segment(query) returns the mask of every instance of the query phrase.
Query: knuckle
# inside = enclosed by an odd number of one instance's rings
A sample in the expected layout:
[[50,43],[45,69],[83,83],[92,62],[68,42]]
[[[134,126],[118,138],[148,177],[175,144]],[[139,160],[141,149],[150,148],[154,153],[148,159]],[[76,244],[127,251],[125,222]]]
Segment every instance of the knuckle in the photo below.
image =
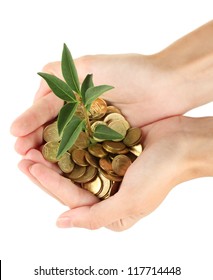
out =
[[93,55],[84,55],[84,56],[77,58],[75,61],[80,71],[81,69],[86,73],[91,73],[92,71],[92,66],[94,61],[94,57],[96,56]]
[[53,103],[50,102],[47,102],[46,104],[47,112],[49,112],[49,114],[52,118],[57,116],[58,112],[59,111],[55,109],[57,108],[51,104]]
[[56,70],[58,67],[59,62],[51,62],[47,63],[47,64],[43,66],[42,71],[52,74],[55,74],[56,72]]
[[106,227],[115,232],[121,232],[130,228],[132,226],[130,225],[122,219],[119,220],[113,223],[110,226]]
[[131,227],[131,223],[130,225],[129,222],[124,219],[120,219],[118,222],[118,227],[116,229],[117,232],[119,232],[129,229]]
[[42,71],[49,72],[52,68],[53,62],[52,62],[50,63],[49,63],[43,66]]
[[92,230],[96,230],[100,228],[100,227],[96,222],[92,221],[89,223],[89,229]]
[[95,56],[91,55],[85,55],[80,57],[76,60],[78,61],[85,65],[85,66],[90,65],[93,60],[93,57]]
[[95,207],[91,207],[90,210],[90,216],[89,214],[90,220],[88,221],[89,223],[89,229],[94,230],[101,228],[103,225],[102,226],[103,222],[103,218],[102,220],[101,218],[97,213],[95,210]]
[[[81,205],[81,189],[77,186],[76,185],[76,189],[74,185],[75,191],[75,195],[72,194],[74,193],[70,193],[69,197],[68,195],[67,198],[67,204],[71,209],[74,208],[75,208]],[[66,177],[67,185],[70,185],[70,179],[67,179]]]

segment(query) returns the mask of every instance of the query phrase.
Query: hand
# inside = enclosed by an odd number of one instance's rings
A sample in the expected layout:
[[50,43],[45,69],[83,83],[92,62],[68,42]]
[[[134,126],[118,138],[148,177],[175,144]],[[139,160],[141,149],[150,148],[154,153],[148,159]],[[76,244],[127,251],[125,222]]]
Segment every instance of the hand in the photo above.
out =
[[[142,126],[148,123],[173,115],[182,114],[184,110],[171,93],[174,85],[172,87],[172,80],[169,74],[165,74],[162,81],[163,72],[155,65],[154,58],[140,55],[103,55],[99,56],[88,56],[77,59],[76,64],[79,74],[81,83],[87,73],[94,73],[94,80],[95,84],[109,84],[116,87],[104,95],[104,98],[119,108],[132,126]],[[56,117],[62,105],[62,101],[53,94],[44,80],[42,80],[40,87],[35,97],[34,104],[24,113],[20,117],[16,119],[11,128],[11,133],[18,137],[16,145],[17,153],[24,154],[30,149],[39,146],[42,141],[42,132],[45,124]],[[42,71],[50,73],[62,78],[60,62],[47,64]],[[165,85],[165,78],[168,81]]]
[[[105,201],[98,202],[98,199],[85,190],[79,188],[73,184],[67,179],[62,177],[58,172],[47,166],[43,158],[39,152],[35,150],[30,151],[25,160],[21,162],[20,167],[24,170],[48,192],[61,201],[71,209],[60,216],[57,223],[59,227],[82,227],[92,229],[96,229],[103,226],[116,231],[120,231],[130,227],[143,217],[150,213],[159,206],[162,201],[173,187],[180,183],[190,179],[202,176],[212,176],[212,157],[207,156],[213,153],[213,143],[212,138],[213,128],[213,118],[207,118],[195,119],[184,117],[175,117],[166,119],[147,126],[142,129],[144,150],[142,154],[130,167],[125,175],[119,192]],[[208,157],[211,162],[208,162]]]
[[[147,59],[140,55],[121,55],[116,56],[106,56],[84,57],[76,60],[76,62],[81,82],[88,72],[94,72],[95,83],[100,84],[104,82],[101,77],[105,77],[105,83],[111,84],[115,86],[115,90],[107,93],[104,98],[121,109],[122,112],[131,124],[133,126],[140,126],[147,122],[149,122],[164,117],[160,114],[157,114],[159,107],[157,99],[151,94],[151,90],[149,90],[151,82],[149,82],[152,71],[149,69],[152,68],[151,63],[148,63]],[[42,79],[40,87],[35,97],[34,104],[13,123],[11,130],[14,135],[19,137],[16,144],[16,149],[18,153],[25,154],[29,149],[34,148],[40,145],[42,141],[42,134],[43,128],[46,123],[57,116],[58,112],[63,104],[61,100],[54,95],[49,88],[44,80]],[[45,66],[43,70],[45,72],[51,73],[61,78],[60,62],[55,62]],[[142,75],[146,84],[139,82],[141,70],[143,73]],[[133,80],[136,80],[135,85],[131,86]],[[157,72],[154,76],[158,77]],[[165,112],[165,109],[161,111]]]
[[[56,176],[45,176],[45,178],[49,178],[50,181],[43,184],[40,184],[36,177],[32,177],[29,171],[30,166],[37,162],[42,164],[56,171],[55,166],[45,161],[39,151],[43,141],[42,135],[45,124],[56,117],[60,108],[63,104],[61,100],[56,97],[51,91],[43,79],[35,98],[34,104],[14,122],[11,129],[13,134],[18,137],[15,147],[16,147],[17,152],[23,155],[25,159],[19,164],[20,169],[38,185],[45,189],[45,186],[51,184],[52,180]],[[125,80],[129,75],[129,85],[132,79],[130,70],[135,63],[135,75],[139,70],[139,65],[137,65],[138,58],[143,63],[143,57],[139,55],[125,55],[123,56],[115,56],[85,57],[77,60],[76,62],[79,72],[81,82],[89,69],[86,67],[93,65],[94,67],[93,59],[95,59],[97,63],[95,67],[98,74],[101,69],[112,69],[108,76],[105,78],[109,79],[109,84],[113,83],[114,76],[116,71],[118,75],[120,78],[119,68],[125,69],[126,67]],[[127,107],[126,116],[132,125],[136,125],[137,122],[136,118],[140,116],[141,110],[139,107],[140,103],[137,94],[133,91],[133,87],[129,88],[130,96],[122,95],[127,93],[127,90],[123,83],[122,79],[118,80],[118,89],[110,97],[110,94],[106,95],[106,99],[107,99],[117,106],[124,112]],[[84,204],[85,203],[97,202],[97,200],[90,194],[84,192],[72,184],[72,191],[75,190],[73,197],[79,197],[79,201]],[[47,65],[43,70],[45,72],[51,73],[62,78],[60,70],[60,63],[56,62]],[[54,179],[54,182],[60,181],[67,182],[64,178],[56,177],[59,179]],[[54,195],[54,192],[50,192],[54,197],[61,201],[62,200],[60,196]],[[79,204],[72,203],[66,204],[72,208]],[[142,107],[145,111],[145,105],[142,101]],[[70,182],[67,183],[67,188],[70,189]],[[129,106],[133,110],[134,114],[129,110]],[[99,83],[101,83],[101,77],[99,74]],[[63,203],[66,201],[63,196]],[[117,64],[117,69],[113,66]],[[128,103],[129,98],[132,102]],[[113,97],[115,95],[115,99],[113,102]],[[90,62],[86,62],[89,58]],[[81,193],[81,195],[77,195],[77,193]],[[118,92],[121,90],[122,94]],[[104,75],[107,73],[101,73]]]
[[[193,108],[209,102],[213,100],[213,78],[212,63],[213,40],[211,40],[213,31],[213,21],[212,21],[182,38],[164,50],[157,54],[149,56],[132,54],[128,55],[110,55],[86,56],[76,60],[76,63],[81,82],[87,73],[93,73],[95,84],[108,84],[113,85],[115,89],[106,93],[104,98],[119,108],[131,124],[131,125],[140,127],[161,119],[172,116],[182,114]],[[62,101],[55,97],[48,87],[45,81],[42,80],[41,85],[36,95],[34,105],[14,122],[12,126],[11,131],[15,136],[22,137],[17,140],[16,149],[20,154],[25,154],[27,150],[36,146],[41,140],[41,136],[42,126],[48,121],[56,117],[59,110],[62,105]],[[42,71],[53,74],[62,78],[60,67],[60,62],[55,62],[47,65]]]
[[[213,22],[212,22],[192,33],[158,54],[150,56],[135,55],[89,56],[79,58],[76,62],[81,81],[88,72],[93,72],[96,84],[104,83],[114,85],[115,89],[105,94],[104,98],[121,109],[131,125],[140,127],[167,117],[184,113],[188,110],[212,100],[212,75],[211,66],[212,40],[203,40],[212,33]],[[17,137],[16,148],[17,152],[27,157],[20,163],[20,168],[38,184],[68,206],[72,208],[87,205],[92,205],[98,201],[94,196],[78,188],[59,175],[52,165],[44,161],[39,151],[42,141],[43,128],[46,123],[56,117],[63,102],[57,98],[50,90],[44,81],[42,81],[33,105],[12,124],[11,132]],[[138,166],[139,161],[142,166],[141,174],[147,179],[144,170],[149,175],[151,171],[146,168],[149,164],[149,156],[139,158],[129,170],[124,179],[123,186],[132,182],[125,178],[131,178],[135,183],[133,167]],[[70,186],[75,195],[75,202],[71,204],[69,196],[66,201],[64,196],[56,192],[60,189],[53,190],[56,182],[65,184],[66,180],[67,189],[70,193]],[[145,146],[150,142],[146,139],[152,139],[153,132],[160,123],[168,124],[169,120],[165,120],[143,128],[145,139]],[[53,63],[48,65],[42,70],[61,77],[59,63]],[[125,202],[125,191],[126,187],[122,187],[118,194],[106,201],[94,205],[94,210],[96,206],[111,203],[121,195]],[[157,149],[156,156],[147,147],[143,155],[150,154],[152,161],[150,167],[154,164],[154,159],[161,151]],[[204,54],[197,38],[197,34],[203,38],[202,42],[208,42]],[[158,203],[153,203],[153,210],[169,191],[166,187],[160,197]],[[195,178],[200,173],[203,177],[209,165],[202,164],[206,168],[194,174]],[[38,168],[44,168],[43,174],[47,175],[48,180],[39,175]],[[186,165],[184,171],[187,176],[177,177],[184,179],[191,178],[188,173]],[[91,221],[91,227],[93,228],[102,223]],[[170,133],[162,128],[162,133],[166,132],[165,140]],[[52,182],[48,172],[53,172],[51,177],[56,179]],[[177,184],[171,180],[170,184],[164,184],[168,186]],[[190,37],[194,46],[189,48]],[[158,183],[161,185],[165,177]],[[165,146],[163,150],[168,151]],[[168,165],[165,164],[165,170]]]
[[[126,54],[122,55],[102,55],[86,56],[76,59],[75,62],[81,83],[88,73],[92,73],[94,77],[94,85],[105,84],[114,86],[114,89],[104,94],[103,98],[114,105],[120,108],[125,116],[133,126],[143,126],[166,117],[182,114],[186,112],[188,108],[178,91],[176,95],[177,90],[182,82],[178,74],[168,70],[164,64],[160,61],[160,55],[147,56],[136,54]],[[44,68],[42,72],[50,73],[62,78],[60,61],[47,64]],[[51,93],[51,91],[44,80],[42,79],[40,87],[35,97],[35,101],[38,99]],[[131,113],[136,111],[136,114]]]

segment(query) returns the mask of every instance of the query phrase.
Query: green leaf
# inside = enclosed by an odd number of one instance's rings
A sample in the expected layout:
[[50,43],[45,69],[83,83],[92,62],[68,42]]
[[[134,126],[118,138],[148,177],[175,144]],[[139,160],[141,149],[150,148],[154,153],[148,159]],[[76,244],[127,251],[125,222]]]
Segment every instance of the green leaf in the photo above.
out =
[[59,148],[57,156],[57,158],[59,158],[69,149],[70,149],[77,139],[84,126],[84,120],[82,120],[79,118],[75,116],[74,116],[70,122],[68,124],[64,130],[64,131],[61,142]]
[[62,133],[66,126],[71,120],[77,108],[78,104],[77,102],[75,103],[69,103],[63,106],[59,113],[57,121],[58,130],[60,137]]
[[93,80],[93,76],[92,74],[88,74],[84,80],[82,84],[81,89],[82,100],[85,105],[85,94],[88,88],[89,89],[90,87],[94,87]]
[[88,88],[86,92],[85,93],[85,104],[86,106],[92,103],[94,100],[105,92],[114,88],[112,86],[104,85],[99,85],[101,86],[97,86]]
[[39,72],[38,75],[40,75],[47,83],[51,89],[55,94],[57,96],[63,100],[66,101],[72,102],[76,102],[76,98],[72,90],[64,81],[53,75],[47,73],[43,73]]
[[65,43],[63,49],[61,66],[62,68],[62,73],[64,78],[67,83],[72,89],[74,91],[79,94],[80,94],[80,88],[78,76],[76,68],[72,57],[71,53],[66,45]]
[[107,140],[122,140],[124,137],[119,133],[112,129],[107,126],[103,125],[97,125],[97,126],[93,134],[93,138],[94,137],[98,139]]

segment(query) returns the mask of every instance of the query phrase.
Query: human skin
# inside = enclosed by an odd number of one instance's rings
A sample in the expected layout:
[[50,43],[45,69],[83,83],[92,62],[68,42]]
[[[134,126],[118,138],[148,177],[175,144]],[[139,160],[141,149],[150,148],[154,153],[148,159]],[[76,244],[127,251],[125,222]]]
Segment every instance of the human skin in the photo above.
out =
[[[10,131],[18,138],[15,146],[18,153],[22,154],[24,158],[19,165],[21,170],[46,191],[71,208],[58,222],[58,226],[64,227],[71,226],[78,226],[90,228],[105,226],[115,230],[122,230],[129,227],[142,217],[153,211],[161,202],[173,187],[183,181],[203,176],[212,176],[208,163],[202,161],[206,152],[204,148],[200,149],[199,145],[212,147],[211,136],[207,137],[212,131],[212,118],[207,118],[196,120],[183,117],[172,117],[183,114],[194,107],[213,101],[213,22],[210,22],[179,40],[164,50],[156,54],[149,56],[135,54],[123,55],[110,55],[86,56],[75,60],[81,82],[87,73],[94,73],[94,84],[111,84],[116,88],[105,94],[104,98],[109,102],[115,105],[120,109],[132,126],[142,127],[144,152],[127,171],[118,194],[105,201],[97,203],[98,199],[86,191],[80,189],[69,181],[58,174],[57,168],[44,160],[39,150],[42,143],[42,135],[44,124],[56,117],[63,102],[57,98],[43,80],[35,97],[34,104],[13,123]],[[61,76],[60,62],[47,64],[42,71]],[[153,179],[153,171],[155,175],[155,183]],[[192,135],[198,137],[192,139]],[[203,129],[207,127],[208,131]]]
[[38,150],[30,150],[26,156],[26,159],[22,160],[19,165],[20,169],[45,190],[71,209],[59,217],[57,224],[60,227],[82,227],[90,229],[96,229],[104,226],[115,231],[120,231],[128,228],[134,224],[139,220],[156,209],[173,187],[188,180],[204,176],[213,176],[213,117],[196,119],[180,116],[176,116],[159,121],[142,128],[144,152],[138,158],[129,168],[126,173],[122,182],[119,192],[105,201],[99,202],[97,198],[88,192],[72,184],[69,179],[65,178],[58,174],[57,170],[53,170],[50,163],[46,163]]
[[213,118],[207,118],[195,119],[179,116],[181,117],[173,117],[153,124],[143,128],[143,139],[144,152],[130,167],[127,172],[122,183],[120,191],[113,197],[103,202],[94,204],[93,206],[83,206],[72,209],[61,215],[58,221],[58,225],[62,227],[70,227],[74,226],[95,229],[103,226],[116,231],[120,231],[128,228],[157,208],[174,186],[186,181],[205,176],[213,176]]

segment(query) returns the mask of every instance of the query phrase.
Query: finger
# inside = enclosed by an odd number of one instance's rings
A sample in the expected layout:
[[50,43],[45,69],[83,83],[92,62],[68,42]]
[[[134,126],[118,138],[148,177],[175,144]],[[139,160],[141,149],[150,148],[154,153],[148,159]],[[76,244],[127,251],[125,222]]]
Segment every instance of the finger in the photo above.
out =
[[43,140],[43,127],[44,126],[40,127],[36,130],[29,134],[25,136],[17,138],[15,145],[15,148],[16,152],[22,155],[25,155],[30,149],[39,147],[42,144]]
[[139,221],[143,216],[144,215],[137,215],[129,217],[122,219],[120,219],[113,223],[105,227],[113,231],[123,231],[130,228],[131,227]]
[[[69,227],[80,227],[90,229],[97,229],[101,227],[109,227],[113,225],[116,229],[120,227],[119,223],[124,220],[131,216],[135,216],[139,213],[137,196],[134,196],[134,191],[132,187],[137,188],[133,184],[138,182],[138,177],[135,173],[133,183],[127,179],[126,182],[123,180],[121,187],[118,193],[111,197],[106,200],[94,205],[90,206],[86,206],[72,209],[64,213],[59,217],[57,221],[57,225],[64,228]],[[127,171],[128,172],[131,167],[131,165]]]
[[37,100],[51,92],[51,90],[45,80],[41,79],[39,88],[34,97],[34,102],[33,100],[34,104]]
[[[143,217],[146,215],[134,215],[133,216],[120,219],[117,220],[108,225],[95,225],[95,228],[94,226],[90,224],[87,228],[90,229],[96,229],[102,226],[104,226],[109,229],[113,231],[123,231],[131,227],[136,223]],[[75,226],[76,226],[70,218],[73,214],[74,210],[71,210],[67,211],[60,216],[57,221],[57,226],[63,228],[69,228]],[[81,216],[83,212],[81,207],[80,211],[78,207],[77,209],[76,207],[74,215],[81,217]],[[82,226],[79,225],[79,227],[84,227],[85,229],[85,224],[80,225]],[[86,210],[86,207],[83,208]]]
[[48,167],[49,168],[53,169],[55,171],[60,174],[62,173],[59,167],[54,163],[52,163],[44,159],[44,158],[40,151],[35,149],[32,149],[27,152],[27,153],[24,157],[24,159],[27,159],[33,161],[35,163],[40,163]]
[[125,195],[120,195],[119,193],[99,203],[89,206],[85,206],[72,209],[64,213],[58,218],[57,222],[57,226],[65,228],[66,227],[78,227],[90,229],[97,229],[101,227],[105,227],[112,224],[121,219],[128,217],[132,212],[132,201],[130,204]]
[[32,182],[38,186],[45,192],[57,200],[61,203],[64,204],[60,199],[45,189],[35,177],[33,176],[32,175],[29,171],[30,167],[36,163],[34,162],[33,161],[24,159],[19,162],[18,167]]
[[63,101],[56,96],[51,92],[51,93],[41,98],[34,103],[31,107],[15,120],[11,127],[11,132],[13,135],[18,137],[25,136],[34,131],[47,122],[56,117],[60,109],[63,104]]
[[[126,224],[122,225],[124,229],[130,227],[131,225],[130,221],[132,217],[132,223],[135,223],[138,219],[147,215],[157,208],[168,193],[167,187],[159,186],[159,182],[163,179],[156,177],[156,182],[153,178],[153,169],[149,162],[157,159],[151,159],[146,156],[144,151],[144,155],[140,157],[130,166],[125,175],[120,189],[118,193],[106,200],[92,206],[87,206],[76,208],[66,212],[59,217],[57,224],[60,227],[79,227],[91,229],[97,229],[101,227],[113,227],[117,229],[121,228],[121,224],[126,220]],[[156,168],[159,168],[159,163]]]
[[85,205],[91,205],[99,201],[95,196],[87,191],[82,189],[74,184],[68,179],[63,177],[53,170],[40,163],[36,163],[30,167],[30,172],[40,183],[45,189],[51,193],[56,196],[68,206],[71,208],[73,208]]
[[[114,74],[115,70],[115,67],[119,66],[121,63],[119,64],[117,63],[116,56],[112,55],[87,55],[75,59],[75,65],[77,69],[80,82],[82,82],[85,77],[88,73],[93,73],[94,77],[94,83],[100,84],[104,84],[105,83],[110,84],[113,80],[115,83],[117,76],[116,78]],[[113,72],[113,75],[110,74]]]
[[[42,72],[48,73],[56,76],[62,79],[63,79],[62,76],[60,62],[59,61],[55,62],[49,63],[43,67]],[[38,91],[36,93],[34,98],[34,102],[44,96],[51,92],[51,91],[48,85],[44,79],[41,79],[40,85]]]
[[[93,73],[94,79],[94,84],[106,84],[113,85],[115,88],[103,94],[104,99],[112,103],[116,102],[117,104],[122,103],[127,103],[128,107],[131,102],[128,97],[129,95],[129,89],[133,85],[129,85],[128,81],[133,81],[129,76],[130,65],[132,65],[132,59],[125,55],[86,55],[75,59],[75,64],[78,71],[79,78],[81,83],[85,77],[88,73]],[[124,87],[121,77],[125,77],[125,74],[127,77],[126,82],[129,86]]]

